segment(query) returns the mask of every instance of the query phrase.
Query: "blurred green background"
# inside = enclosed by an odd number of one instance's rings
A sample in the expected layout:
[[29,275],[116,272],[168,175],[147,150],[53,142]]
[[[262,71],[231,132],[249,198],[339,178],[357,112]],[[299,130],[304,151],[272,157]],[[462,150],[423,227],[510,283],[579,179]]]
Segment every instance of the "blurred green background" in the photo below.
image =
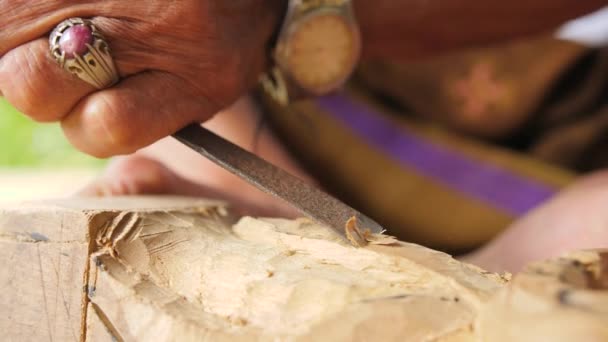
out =
[[96,159],[79,152],[71,146],[63,135],[60,126],[56,124],[42,124],[34,122],[11,107],[4,99],[0,97],[0,168],[43,168],[47,169],[86,168],[100,168],[105,164],[105,160]]

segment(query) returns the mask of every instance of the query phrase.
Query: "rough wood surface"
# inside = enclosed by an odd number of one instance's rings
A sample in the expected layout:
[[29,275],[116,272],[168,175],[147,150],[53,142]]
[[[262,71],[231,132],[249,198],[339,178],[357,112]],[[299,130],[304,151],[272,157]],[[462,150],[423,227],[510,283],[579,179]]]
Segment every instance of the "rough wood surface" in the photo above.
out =
[[120,341],[232,341],[236,340],[351,341],[508,341],[569,340],[608,341],[608,257],[602,252],[581,252],[555,261],[536,264],[512,280],[506,275],[493,274],[457,261],[442,253],[382,236],[374,236],[366,248],[355,248],[336,238],[332,232],[305,220],[235,218],[222,203],[176,198],[111,198],[34,203],[6,209],[0,213],[0,261],[4,266],[0,272],[0,330],[8,341],[42,340],[57,341],[105,341],[113,338]]

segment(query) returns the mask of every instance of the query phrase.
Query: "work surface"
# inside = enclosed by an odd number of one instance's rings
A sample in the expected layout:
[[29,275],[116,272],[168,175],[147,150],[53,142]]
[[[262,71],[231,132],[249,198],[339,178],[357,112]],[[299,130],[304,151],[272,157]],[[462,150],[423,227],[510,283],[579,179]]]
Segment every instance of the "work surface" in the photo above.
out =
[[608,341],[608,252],[592,251],[577,253],[557,260],[535,264],[517,276],[493,274],[455,260],[445,254],[383,236],[370,236],[367,247],[355,248],[341,240],[330,231],[307,220],[255,219],[234,217],[223,203],[189,199],[187,198],[134,198],[80,199],[27,204],[5,209],[0,214],[0,308],[0,329],[7,341],[152,341],[284,340],[337,341]]
[[91,169],[69,170],[44,170],[30,169],[8,168],[9,169],[0,168],[0,203],[7,203],[19,201],[48,198],[54,198],[67,196],[76,192],[92,181],[99,172],[99,170]]

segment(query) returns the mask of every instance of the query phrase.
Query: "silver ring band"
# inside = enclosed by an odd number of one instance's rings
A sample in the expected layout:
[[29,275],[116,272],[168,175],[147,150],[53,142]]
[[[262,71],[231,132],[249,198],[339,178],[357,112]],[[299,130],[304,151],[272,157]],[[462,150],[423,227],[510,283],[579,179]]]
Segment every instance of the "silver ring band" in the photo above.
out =
[[98,89],[108,88],[118,82],[119,78],[108,44],[101,33],[90,20],[79,18],[70,18],[57,25],[50,35],[49,39],[50,51],[52,56],[62,68],[75,75]]

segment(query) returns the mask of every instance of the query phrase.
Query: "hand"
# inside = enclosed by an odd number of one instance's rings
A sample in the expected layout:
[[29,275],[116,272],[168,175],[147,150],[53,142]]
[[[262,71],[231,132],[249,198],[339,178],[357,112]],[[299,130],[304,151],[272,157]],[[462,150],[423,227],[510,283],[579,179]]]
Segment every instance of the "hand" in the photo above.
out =
[[[72,0],[0,0],[0,94],[18,109],[35,120],[43,122],[60,121],[67,138],[80,150],[98,157],[130,153],[176,131],[190,122],[207,120],[215,113],[231,104],[253,86],[268,63],[268,44],[281,19],[286,0],[235,0],[229,1],[183,0],[178,1],[152,0],[139,1],[105,0],[76,1]],[[116,86],[103,90],[97,90],[59,67],[49,55],[48,34],[59,22],[71,17],[91,18],[109,43],[121,80]]]

